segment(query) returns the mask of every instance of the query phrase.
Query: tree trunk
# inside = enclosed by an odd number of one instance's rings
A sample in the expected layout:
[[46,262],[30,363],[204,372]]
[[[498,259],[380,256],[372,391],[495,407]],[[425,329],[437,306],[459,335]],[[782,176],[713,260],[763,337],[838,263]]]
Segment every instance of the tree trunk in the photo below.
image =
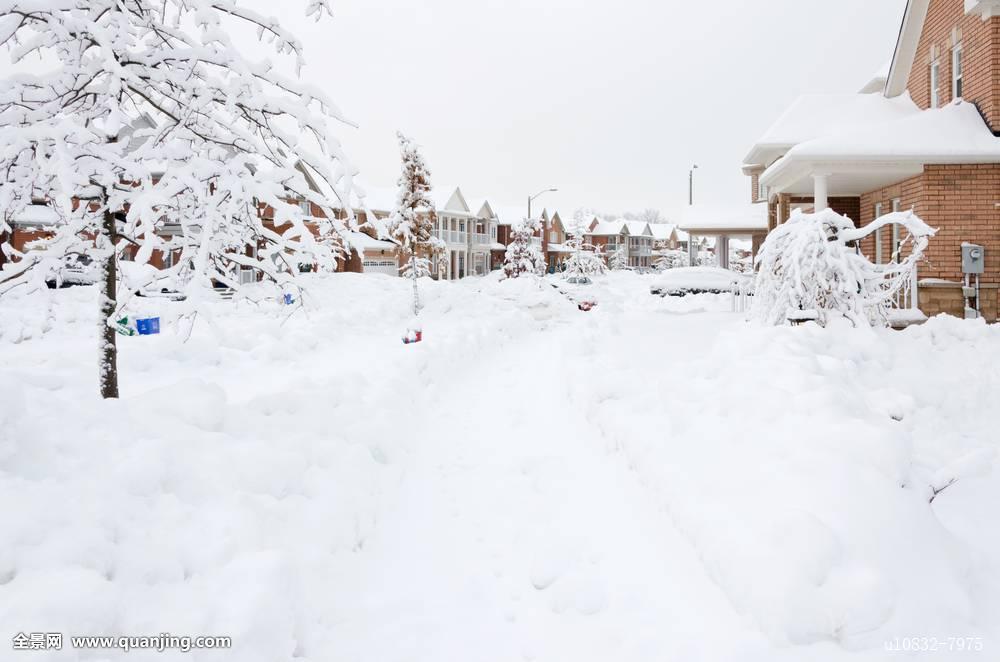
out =
[[116,231],[114,214],[105,207],[100,237],[102,242],[109,248],[108,256],[103,262],[103,279],[102,290],[99,296],[99,316],[98,320],[100,344],[99,374],[101,395],[103,399],[119,398],[116,337],[118,333],[109,322],[115,313],[117,305],[116,299],[117,271],[115,249],[115,237]]

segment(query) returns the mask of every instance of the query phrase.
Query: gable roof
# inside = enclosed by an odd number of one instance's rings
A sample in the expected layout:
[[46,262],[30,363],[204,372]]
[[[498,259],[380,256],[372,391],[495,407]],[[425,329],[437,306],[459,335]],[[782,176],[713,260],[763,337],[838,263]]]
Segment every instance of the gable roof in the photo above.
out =
[[885,96],[891,98],[898,97],[906,91],[908,82],[929,6],[930,0],[908,0],[904,14],[885,88]]

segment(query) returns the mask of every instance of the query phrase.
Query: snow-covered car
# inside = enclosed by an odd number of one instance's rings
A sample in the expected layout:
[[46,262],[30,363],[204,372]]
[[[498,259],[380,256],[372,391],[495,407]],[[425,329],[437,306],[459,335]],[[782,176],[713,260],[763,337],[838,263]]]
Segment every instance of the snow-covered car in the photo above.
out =
[[187,298],[185,294],[176,290],[164,287],[159,289],[151,288],[147,288],[138,290],[134,293],[139,297],[150,298],[158,298],[167,299],[171,301],[183,301]]
[[583,275],[581,276],[571,276],[565,280],[568,284],[581,285],[588,285],[592,284],[592,280],[587,276]]
[[650,288],[651,294],[661,296],[685,296],[690,294],[713,293],[729,293],[750,286],[750,277],[730,270],[714,267],[683,267],[666,270]]
[[72,254],[64,257],[62,266],[50,273],[46,281],[47,286],[52,289],[79,285],[92,285],[98,281],[97,269],[91,257],[83,254]]

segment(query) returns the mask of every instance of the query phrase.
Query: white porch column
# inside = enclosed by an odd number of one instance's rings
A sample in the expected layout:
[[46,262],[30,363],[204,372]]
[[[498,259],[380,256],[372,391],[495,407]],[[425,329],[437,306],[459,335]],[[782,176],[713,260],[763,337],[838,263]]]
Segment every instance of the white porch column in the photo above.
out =
[[814,211],[819,212],[829,208],[828,199],[828,185],[829,175],[825,174],[813,174],[814,184]]
[[696,243],[696,239],[694,235],[689,234],[688,241],[689,266],[697,266],[697,262],[698,252]]
[[729,237],[725,235],[719,235],[716,240],[716,255],[718,266],[723,269],[729,269]]

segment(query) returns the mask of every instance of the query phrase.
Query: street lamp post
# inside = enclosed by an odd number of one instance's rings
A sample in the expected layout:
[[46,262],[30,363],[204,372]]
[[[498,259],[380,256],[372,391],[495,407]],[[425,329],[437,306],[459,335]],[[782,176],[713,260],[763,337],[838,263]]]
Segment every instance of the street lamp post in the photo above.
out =
[[689,171],[689,206],[693,206],[693,178],[694,170],[699,168],[695,163]]
[[[532,218],[531,212],[531,208],[533,200],[548,192],[555,192],[559,189],[552,187],[551,188],[545,189],[528,198],[528,217],[529,223]],[[542,229],[541,244],[543,253],[547,252],[547,228],[543,225]],[[548,257],[546,253],[546,261]]]
[[548,192],[555,192],[559,190],[555,187],[546,189],[545,189],[532,196],[528,196],[528,217],[529,221],[532,217],[531,210],[533,200]]

